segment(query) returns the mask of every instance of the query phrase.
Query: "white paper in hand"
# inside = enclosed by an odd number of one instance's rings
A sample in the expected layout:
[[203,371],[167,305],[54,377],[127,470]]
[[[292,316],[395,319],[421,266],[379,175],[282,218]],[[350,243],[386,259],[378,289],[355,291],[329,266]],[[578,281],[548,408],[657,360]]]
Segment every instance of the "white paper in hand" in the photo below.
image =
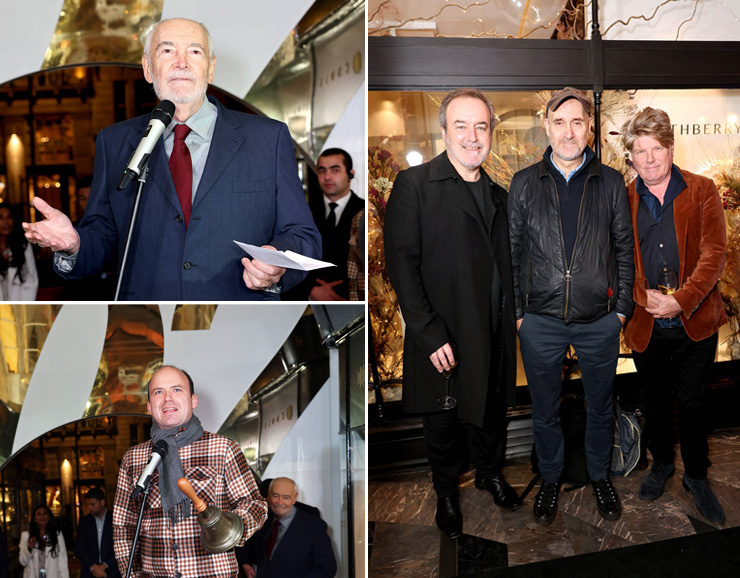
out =
[[234,242],[253,258],[269,265],[306,271],[335,266],[334,264],[318,260],[290,251],[278,251],[259,247],[234,240]]

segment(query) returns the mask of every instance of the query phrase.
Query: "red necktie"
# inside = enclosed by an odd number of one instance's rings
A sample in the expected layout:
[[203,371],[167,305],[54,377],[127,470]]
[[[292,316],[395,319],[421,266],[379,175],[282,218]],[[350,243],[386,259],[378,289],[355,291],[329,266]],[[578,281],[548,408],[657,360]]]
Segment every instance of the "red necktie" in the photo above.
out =
[[269,562],[275,543],[276,543],[278,531],[280,524],[278,520],[275,520],[266,544],[266,553],[268,562]]
[[192,165],[190,153],[185,141],[185,139],[192,129],[184,124],[177,124],[174,129],[174,143],[172,152],[169,161],[169,165],[172,175],[174,183],[183,212],[186,228],[189,224],[192,206]]

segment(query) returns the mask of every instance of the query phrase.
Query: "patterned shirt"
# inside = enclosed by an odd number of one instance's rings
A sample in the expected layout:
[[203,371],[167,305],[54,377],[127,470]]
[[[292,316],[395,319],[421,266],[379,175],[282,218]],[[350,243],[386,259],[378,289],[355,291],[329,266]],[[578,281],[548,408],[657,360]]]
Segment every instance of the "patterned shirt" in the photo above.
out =
[[349,285],[349,299],[355,301],[365,301],[365,278],[364,249],[363,240],[365,239],[364,222],[364,209],[354,215],[351,225],[347,266],[347,273]]
[[[145,508],[131,576],[135,578],[145,577],[160,578],[223,578],[236,576],[239,570],[233,550],[216,554],[208,552],[200,543],[201,530],[195,515],[173,526],[162,508],[158,472],[154,471],[151,481],[148,502]],[[209,505],[214,505],[221,510],[235,513],[244,521],[244,533],[238,547],[265,523],[267,516],[267,503],[261,496],[240,447],[231,439],[205,431],[199,440],[179,450],[185,476],[191,483],[197,495]],[[114,547],[121,574],[125,574],[132,545],[141,502],[130,498],[135,484],[151,456],[153,444],[151,440],[127,450],[120,467],[113,513]]]

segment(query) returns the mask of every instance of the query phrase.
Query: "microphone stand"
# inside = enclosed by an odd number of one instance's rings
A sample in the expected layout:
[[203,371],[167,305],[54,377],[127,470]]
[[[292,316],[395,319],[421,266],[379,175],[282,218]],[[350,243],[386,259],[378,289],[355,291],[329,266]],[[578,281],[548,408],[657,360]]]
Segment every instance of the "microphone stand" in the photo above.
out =
[[130,553],[128,565],[125,576],[125,578],[129,578],[131,573],[134,556],[136,549],[139,536],[145,506],[149,493],[150,482],[148,479],[145,484],[141,506],[139,513],[133,541]]
[[114,298],[114,301],[119,301],[120,292],[122,287],[122,283],[125,275],[128,257],[131,241],[137,218],[138,211],[143,188],[147,178],[148,172],[148,161],[144,167],[138,180],[138,186],[129,227],[127,233],[123,255],[119,272],[117,285]]

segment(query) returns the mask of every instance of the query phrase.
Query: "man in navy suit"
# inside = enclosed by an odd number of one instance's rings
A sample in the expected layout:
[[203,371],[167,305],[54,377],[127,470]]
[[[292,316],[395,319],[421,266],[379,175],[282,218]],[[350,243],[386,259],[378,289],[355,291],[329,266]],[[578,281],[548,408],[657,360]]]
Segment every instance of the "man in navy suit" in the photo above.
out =
[[[229,111],[205,93],[215,71],[215,54],[210,36],[203,25],[183,18],[158,22],[148,36],[142,60],[145,79],[153,84],[158,98],[175,103],[174,118],[153,150],[149,162],[149,177],[144,188],[120,298],[134,300],[277,300],[281,291],[298,283],[306,273],[272,266],[255,259],[249,259],[233,240],[273,249],[289,250],[320,259],[321,239],[313,222],[297,172],[292,141],[285,124],[262,117]],[[83,278],[122,258],[136,188],[133,184],[122,191],[115,190],[127,163],[147,127],[149,117],[140,117],[106,128],[98,134],[91,196],[80,226],[74,229],[67,216],[35,197],[34,206],[44,217],[44,221],[23,224],[28,241],[53,248],[55,269],[65,278]]]
[[81,564],[80,578],[120,578],[121,576],[114,554],[113,539],[112,514],[107,510],[105,496],[102,490],[98,488],[93,488],[85,494],[85,499],[89,513],[81,519],[78,526],[75,553]]
[[289,478],[281,477],[272,480],[268,493],[269,514],[264,526],[248,541],[248,560],[240,560],[247,578],[333,578],[338,570],[326,524],[318,515],[296,507],[298,492],[295,482]]

